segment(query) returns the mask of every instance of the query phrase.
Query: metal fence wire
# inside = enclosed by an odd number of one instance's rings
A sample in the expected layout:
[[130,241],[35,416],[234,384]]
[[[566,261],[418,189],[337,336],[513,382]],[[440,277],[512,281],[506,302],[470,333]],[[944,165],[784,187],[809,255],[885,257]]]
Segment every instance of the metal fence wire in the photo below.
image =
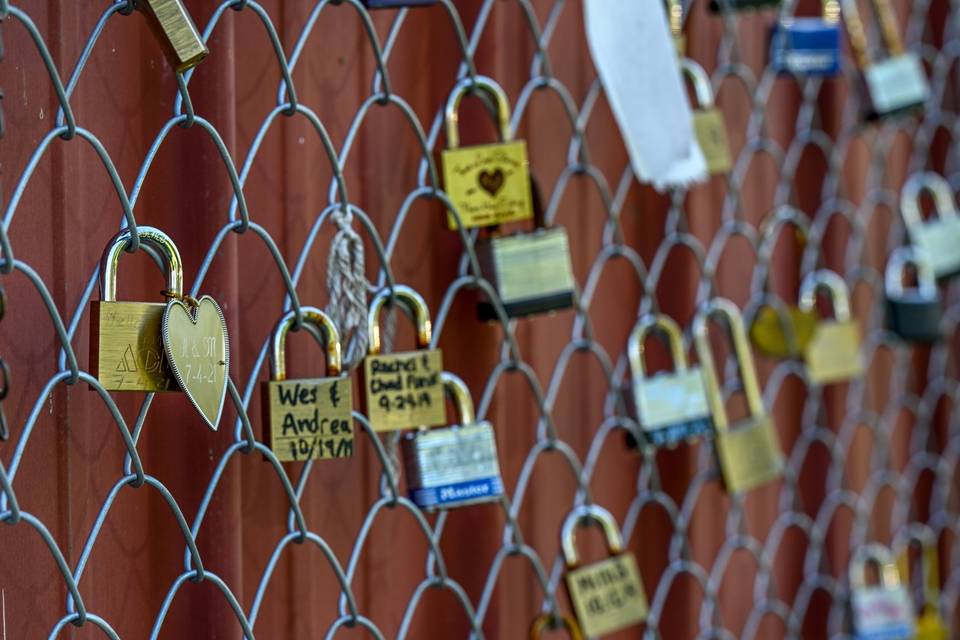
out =
[[[685,6],[687,53],[707,68],[735,153],[730,174],[662,197],[635,179],[587,52],[580,3],[574,0],[439,0],[433,7],[372,11],[357,0],[188,2],[212,55],[197,69],[175,76],[127,0],[69,3],[0,0],[5,57],[0,66],[5,118],[2,253],[0,508],[1,637],[524,637],[534,617],[570,611],[559,541],[561,520],[578,504],[599,504],[613,512],[638,563],[651,608],[646,623],[615,637],[713,638],[846,637],[852,635],[847,567],[854,550],[871,541],[895,546],[913,523],[926,523],[938,537],[940,606],[946,621],[957,620],[960,507],[956,495],[959,289],[943,284],[945,340],[927,348],[905,345],[884,329],[883,269],[892,250],[907,241],[898,201],[907,176],[927,169],[960,186],[955,143],[959,4],[949,0],[898,3],[906,47],[922,57],[932,90],[923,114],[863,124],[859,75],[848,53],[839,79],[777,75],[767,64],[767,30],[777,16],[820,11],[816,1],[757,12],[710,14],[703,2]],[[268,334],[284,311],[327,302],[326,269],[333,233],[349,229],[363,240],[367,291],[409,283],[426,296],[446,367],[468,381],[480,416],[495,425],[506,494],[502,502],[427,515],[407,499],[396,435],[377,434],[356,410],[354,458],[282,464],[263,442],[259,384],[268,376]],[[782,481],[738,496],[723,492],[712,440],[636,453],[624,437],[639,430],[630,401],[626,335],[640,316],[654,309],[670,314],[689,332],[696,308],[716,295],[731,298],[751,320],[763,305],[795,305],[798,282],[819,267],[838,271],[849,288],[867,370],[860,380],[823,387],[812,384],[801,362],[756,356],[763,392],[787,459]],[[443,147],[443,104],[455,81],[480,74],[498,79],[512,99],[512,127],[530,143],[532,170],[542,190],[545,220],[569,229],[578,293],[574,311],[481,325],[472,307],[478,289],[503,310],[492,286],[476,276],[475,231],[448,231],[435,154]],[[89,309],[97,294],[99,252],[119,227],[147,224],[167,230],[184,251],[189,291],[211,293],[224,304],[232,343],[231,381],[220,431],[209,434],[178,394],[107,394],[88,371]],[[151,300],[156,267],[125,256],[121,297]],[[476,142],[493,133],[482,104],[464,106],[465,136]],[[298,374],[322,365],[319,351],[297,337],[287,359]],[[413,341],[403,313],[384,321],[397,348]],[[724,391],[740,397],[733,357],[726,357]],[[582,547],[590,559],[604,557],[601,537],[583,534]],[[665,352],[651,344],[653,368],[665,367]]]

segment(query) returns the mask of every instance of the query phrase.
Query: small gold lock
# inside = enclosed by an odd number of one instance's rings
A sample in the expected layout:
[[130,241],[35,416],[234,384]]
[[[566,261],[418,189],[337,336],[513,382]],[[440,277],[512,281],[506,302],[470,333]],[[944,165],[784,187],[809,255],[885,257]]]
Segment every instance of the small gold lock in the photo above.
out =
[[[912,244],[925,253],[932,264],[935,276],[940,279],[949,278],[960,274],[960,216],[957,212],[952,188],[945,178],[933,172],[921,172],[911,176],[904,185],[901,195],[901,212]],[[925,221],[920,212],[920,196],[925,190],[932,196],[936,215]]]
[[181,0],[136,0],[135,7],[148,16],[148,22],[158,39],[171,65],[177,72],[182,73],[196,66],[208,55],[209,51],[190,15]]
[[[502,88],[493,79],[483,76],[463,78],[454,88],[446,104],[445,115],[447,146],[441,156],[445,190],[456,209],[464,228],[493,225],[529,219],[532,215],[532,198],[529,177],[529,166],[525,141],[512,139],[509,102]],[[497,111],[497,122],[501,139],[499,143],[459,148],[459,107],[464,94],[477,90],[482,91],[493,103]],[[453,230],[458,229],[457,219],[448,213],[448,226]]]
[[[784,464],[783,456],[772,420],[763,405],[754,364],[747,341],[742,318],[736,305],[727,299],[714,298],[703,305],[696,314],[693,327],[698,357],[706,380],[716,431],[716,447],[724,482],[729,492],[736,493],[747,491],[770,482],[782,475]],[[730,425],[709,340],[708,321],[715,316],[725,320],[739,369],[741,383],[750,416],[734,425]]]
[[[438,349],[429,349],[432,333],[429,309],[421,295],[408,286],[396,285],[392,289],[388,286],[376,294],[371,302],[368,318],[369,354],[364,360],[364,384],[367,417],[375,431],[391,431],[423,426],[437,426],[446,424],[446,406],[442,376],[442,352]],[[379,315],[384,306],[392,297],[412,316],[416,326],[418,351],[381,354],[382,347],[379,324]]]
[[583,636],[575,620],[565,613],[553,614],[546,612],[536,617],[530,627],[529,636],[530,640],[540,640],[542,635],[543,631],[548,630],[565,629],[570,640],[582,640]]
[[[566,583],[580,629],[588,638],[616,631],[643,622],[647,616],[648,606],[634,555],[623,550],[623,541],[615,519],[607,510],[595,505],[579,505],[564,520],[561,532],[561,544],[567,568]],[[604,532],[610,559],[580,567],[575,541],[576,528],[591,523],[599,524]]]
[[[885,546],[875,542],[858,547],[851,560],[848,574],[851,592],[850,600],[855,638],[914,638],[916,629],[915,619],[911,599],[901,579],[893,553]],[[866,564],[876,565],[879,584],[867,585]]]
[[728,173],[732,167],[732,160],[723,115],[715,106],[714,97],[709,78],[703,68],[692,59],[685,57],[680,60],[681,71],[692,81],[697,103],[693,116],[693,125],[696,137],[706,161],[708,172],[712,175]]
[[[161,328],[166,302],[116,302],[117,272],[120,257],[127,247],[132,235],[128,228],[113,237],[107,245],[101,260],[100,273],[101,301],[91,301],[90,363],[92,373],[107,391],[179,391],[180,387],[174,379],[167,360],[161,335]],[[183,282],[182,262],[177,248],[169,236],[158,229],[141,225],[136,229],[141,243],[154,249],[165,261],[167,272],[167,292],[173,295],[182,294]]]
[[920,607],[914,608],[920,612],[916,625],[916,640],[946,640],[949,636],[944,619],[941,615],[939,565],[936,534],[928,525],[920,523],[911,523],[907,528],[904,536],[898,538],[900,550],[897,556],[897,562],[900,575],[906,585],[910,585],[912,572],[909,552],[912,545],[918,545],[920,552],[920,569],[923,600]]
[[315,328],[325,340],[326,360],[326,377],[318,378],[287,380],[285,346],[287,335],[297,320],[296,310],[291,310],[282,317],[271,334],[270,364],[271,370],[270,380],[262,383],[265,437],[279,461],[296,461],[348,457],[353,455],[354,437],[352,426],[352,391],[349,377],[341,376],[342,360],[339,332],[331,318],[321,310],[313,307],[301,307],[301,316],[306,328]]
[[808,274],[801,285],[799,309],[806,312],[815,312],[816,296],[818,290],[827,291],[833,306],[834,320],[824,320],[817,324],[812,337],[804,352],[808,376],[813,383],[822,385],[858,377],[863,374],[863,360],[860,352],[861,336],[859,325],[851,318],[849,296],[846,284],[837,273],[825,269]]

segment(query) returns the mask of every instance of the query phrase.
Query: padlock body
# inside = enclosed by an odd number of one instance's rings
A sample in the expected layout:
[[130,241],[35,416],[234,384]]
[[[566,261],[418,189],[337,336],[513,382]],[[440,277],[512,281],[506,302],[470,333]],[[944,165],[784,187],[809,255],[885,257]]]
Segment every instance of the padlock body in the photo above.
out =
[[683,371],[663,373],[634,381],[634,396],[641,428],[648,442],[655,447],[673,447],[684,441],[688,441],[711,434],[713,430],[712,415],[706,393],[702,371],[698,366]]
[[504,494],[493,428],[488,421],[458,427],[423,430],[406,436],[401,443],[410,499],[421,508],[429,511],[497,500]]
[[[493,285],[499,296],[508,317],[521,317],[566,309],[573,306],[575,286],[567,233],[563,227],[550,227],[532,232],[489,238],[477,243],[476,252],[482,275]],[[478,316],[484,321],[498,318],[493,306],[490,302],[481,302],[478,308]]]
[[878,585],[854,588],[851,597],[851,602],[855,635],[858,640],[909,640],[914,638],[915,628],[911,599],[906,589],[901,585],[887,587]]
[[585,637],[595,637],[616,631],[643,622],[648,612],[648,606],[635,558],[632,553],[622,553],[606,560],[569,571],[566,575],[566,583],[579,625]]
[[[441,159],[446,193],[457,210],[464,228],[486,226],[532,218],[533,211],[526,143],[522,139],[508,142],[447,149],[442,152]],[[457,229],[457,219],[451,214],[447,219],[451,230]]]
[[841,68],[841,31],[839,23],[817,18],[792,18],[775,24],[771,31],[770,63],[774,70],[798,75],[821,76],[833,76],[839,73]]
[[169,62],[177,71],[182,73],[199,64],[209,53],[200,33],[181,0],[137,0],[137,7],[146,13],[151,27],[160,41]]
[[91,372],[107,391],[179,391],[180,387],[173,377],[164,350],[161,334],[161,325],[166,304],[118,301],[92,301],[91,306],[90,358]]
[[693,124],[696,137],[706,161],[708,172],[713,175],[728,173],[732,166],[732,160],[724,120],[720,111],[715,108],[707,109],[694,111],[693,118]]
[[951,218],[929,220],[919,225],[908,225],[908,230],[912,243],[925,252],[933,268],[935,276],[940,279],[953,277],[960,274],[960,217],[949,217]]
[[782,475],[784,464],[783,456],[771,418],[766,415],[750,418],[732,426],[728,429],[717,432],[715,441],[722,474],[727,490],[732,493],[745,492],[773,481]]
[[411,7],[420,6],[430,6],[436,4],[438,0],[362,0],[365,6],[370,9]]
[[740,11],[755,9],[761,9],[780,6],[780,0],[711,0],[710,5],[710,9],[715,12],[727,10]]
[[863,363],[860,351],[861,335],[859,327],[853,320],[840,322],[834,321],[825,321],[818,324],[813,337],[805,351],[805,360],[808,374],[811,381],[816,384],[827,384],[859,377],[863,374]]
[[942,337],[940,329],[940,324],[942,313],[942,305],[939,297],[931,299],[920,295],[916,290],[912,290],[899,297],[888,297],[886,311],[887,328],[907,342],[922,343],[930,343],[939,341]]
[[370,355],[365,358],[363,386],[365,390],[366,412],[374,430],[380,432],[426,426],[435,426],[447,424],[445,399],[441,373],[443,369],[441,350],[420,350],[382,355]]
[[264,381],[262,385],[265,432],[263,438],[281,462],[293,461],[318,460],[353,456],[354,438],[352,423],[352,389],[348,378],[329,377],[275,381]]
[[924,107],[929,97],[930,90],[922,64],[915,54],[907,52],[872,64],[863,71],[867,90],[866,115],[868,119],[881,118]]
[[949,636],[946,626],[943,620],[936,611],[928,607],[917,620],[916,629],[916,640],[948,640]]
[[[772,306],[766,305],[760,308],[754,319],[749,332],[751,340],[758,351],[768,356],[782,359],[794,357],[798,357],[805,351],[811,340],[819,320],[815,311],[804,311],[796,306],[787,306],[785,316],[780,316]],[[783,323],[788,321],[793,330],[793,334],[796,345],[796,350],[792,350]]]

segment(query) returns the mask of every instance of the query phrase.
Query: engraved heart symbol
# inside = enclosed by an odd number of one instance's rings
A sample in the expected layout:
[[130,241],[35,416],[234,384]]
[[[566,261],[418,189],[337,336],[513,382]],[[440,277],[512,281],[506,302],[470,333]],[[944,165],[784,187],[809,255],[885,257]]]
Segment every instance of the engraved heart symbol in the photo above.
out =
[[179,299],[171,299],[164,311],[162,329],[164,348],[173,376],[212,430],[216,430],[222,413],[227,386],[227,373],[229,369],[229,345],[225,319],[221,309],[212,297],[204,295],[199,298],[195,307],[189,306]]
[[502,169],[498,168],[491,172],[485,170],[480,172],[478,176],[478,182],[481,188],[488,192],[491,196],[495,196],[503,186],[504,182],[504,175]]

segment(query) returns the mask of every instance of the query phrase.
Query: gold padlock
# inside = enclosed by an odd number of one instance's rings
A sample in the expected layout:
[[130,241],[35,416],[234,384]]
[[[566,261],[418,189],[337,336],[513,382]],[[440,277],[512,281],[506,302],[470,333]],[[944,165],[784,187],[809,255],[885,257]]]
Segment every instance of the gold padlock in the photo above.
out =
[[[509,222],[529,219],[532,215],[532,201],[526,143],[522,140],[512,140],[509,102],[502,88],[493,79],[483,76],[463,78],[454,88],[446,104],[445,115],[447,146],[441,156],[445,190],[460,216],[463,227],[489,226]],[[464,94],[477,90],[482,91],[492,102],[497,111],[497,121],[501,140],[497,143],[459,148],[459,107]],[[448,217],[449,229],[456,230],[459,224],[451,213]]]
[[[447,420],[443,381],[441,375],[443,370],[442,353],[439,349],[429,349],[432,333],[429,309],[421,295],[408,286],[395,285],[392,290],[388,286],[377,293],[371,302],[368,318],[369,354],[364,360],[364,385],[367,417],[375,431],[391,431],[416,427],[445,425]],[[383,306],[393,298],[412,316],[416,326],[417,351],[381,354],[382,347],[379,324],[379,316]]]
[[697,103],[693,116],[693,125],[696,137],[706,161],[708,172],[713,175],[728,173],[733,165],[723,115],[715,106],[713,93],[709,78],[703,68],[692,59],[685,57],[680,60],[681,71],[692,81]]
[[[580,628],[586,636],[593,637],[616,631],[643,622],[647,614],[648,606],[634,555],[623,550],[622,536],[615,520],[608,511],[596,505],[579,505],[564,520],[561,533],[561,544],[567,568],[566,583]],[[599,524],[604,532],[610,559],[580,567],[575,541],[576,528],[591,523]]]
[[561,628],[567,631],[568,637],[572,640],[582,640],[582,634],[575,620],[565,613],[556,614],[544,613],[535,618],[531,625],[529,633],[530,640],[540,640],[543,631],[548,630],[555,630]]
[[262,383],[262,405],[264,413],[264,438],[280,461],[318,460],[353,456],[354,436],[352,426],[352,391],[349,377],[341,375],[342,362],[339,332],[331,318],[321,310],[313,307],[301,307],[301,316],[304,323],[316,329],[325,340],[326,358],[326,377],[318,378],[287,380],[285,346],[287,335],[297,320],[296,310],[291,310],[282,317],[272,332],[270,356],[271,379]]
[[[871,543],[857,548],[851,561],[848,574],[851,592],[851,606],[855,636],[864,640],[879,638],[914,638],[916,629],[914,614],[911,599],[901,580],[893,553],[886,546],[876,543]],[[867,585],[866,564],[875,564],[880,584]]]
[[208,55],[209,51],[190,15],[181,0],[136,0],[135,7],[148,16],[148,22],[161,43],[162,48],[171,65],[177,72],[182,73],[196,66]]
[[860,326],[851,317],[848,289],[845,282],[837,273],[824,269],[807,275],[801,285],[799,308],[806,312],[815,312],[816,293],[822,289],[829,295],[833,308],[834,320],[823,320],[817,324],[812,338],[805,349],[804,354],[808,376],[813,383],[822,385],[858,377],[863,374],[863,360],[860,352],[861,342]]
[[918,545],[920,550],[920,564],[922,595],[922,605],[914,610],[920,612],[916,625],[916,640],[948,640],[948,630],[941,614],[940,595],[939,563],[936,534],[929,526],[921,523],[912,523],[906,530],[906,535],[899,538],[900,548],[897,558],[899,572],[905,584],[910,585],[912,572],[909,552],[912,545]]
[[[912,244],[925,252],[932,265],[936,277],[942,279],[960,275],[960,216],[957,212],[952,188],[945,178],[933,172],[923,172],[912,175],[904,185],[901,195],[901,212]],[[936,216],[925,221],[921,214],[919,205],[920,196],[924,191],[929,192],[933,199]]]
[[[706,380],[716,431],[716,448],[724,482],[728,491],[734,493],[744,492],[768,483],[782,475],[784,464],[783,456],[771,416],[765,410],[760,393],[754,364],[747,341],[742,318],[736,305],[727,299],[713,298],[698,309],[693,326],[697,353]],[[749,416],[735,425],[730,426],[709,339],[708,321],[716,316],[724,320],[732,343],[739,370],[741,384],[746,400]]]
[[[108,391],[180,391],[169,367],[161,335],[161,328],[166,302],[116,302],[117,272],[120,257],[124,252],[132,236],[128,228],[114,236],[106,246],[100,265],[101,300],[91,302],[90,360],[91,372]],[[167,272],[167,294],[182,295],[183,281],[182,262],[177,248],[169,236],[156,228],[142,225],[136,228],[140,242],[154,249],[165,261]]]

